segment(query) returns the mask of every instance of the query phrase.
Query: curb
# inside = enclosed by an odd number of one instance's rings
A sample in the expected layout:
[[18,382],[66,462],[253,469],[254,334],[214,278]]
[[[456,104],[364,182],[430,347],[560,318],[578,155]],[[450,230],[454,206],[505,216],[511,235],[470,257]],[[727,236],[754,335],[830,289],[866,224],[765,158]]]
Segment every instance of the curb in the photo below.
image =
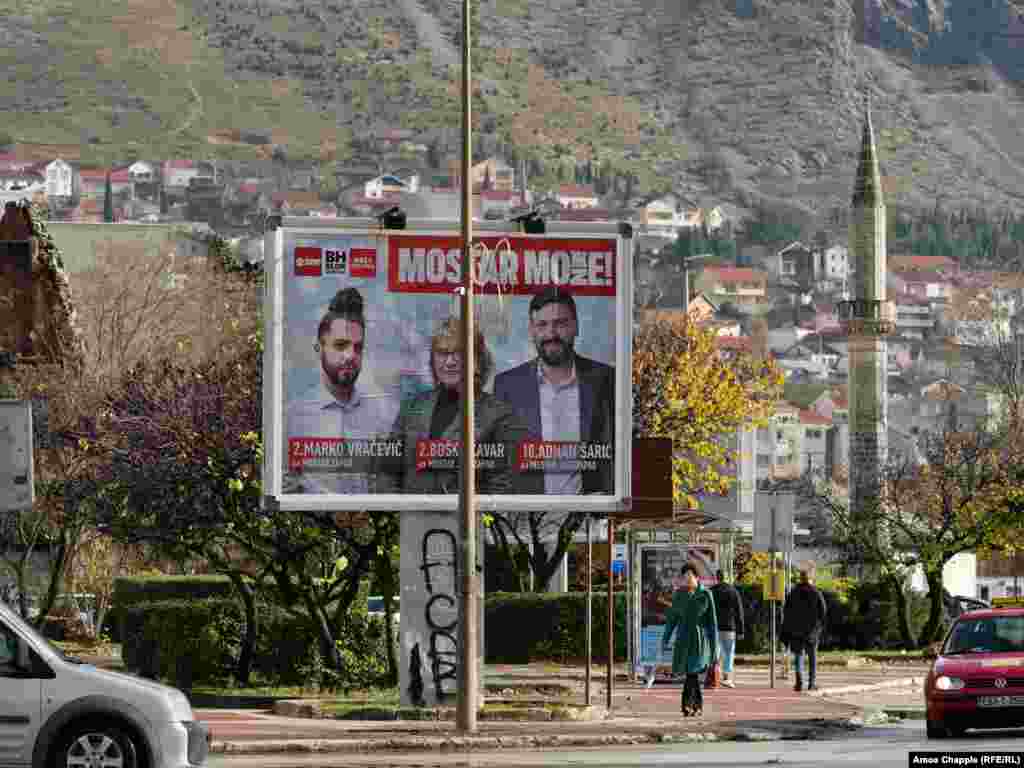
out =
[[210,746],[210,754],[230,756],[288,754],[395,752],[434,752],[515,749],[552,749],[563,748],[695,743],[815,740],[828,731],[840,730],[847,732],[861,729],[866,723],[854,718],[841,718],[833,720],[813,720],[804,724],[796,722],[766,722],[756,727],[738,728],[725,724],[717,731],[684,732],[656,731],[618,734],[598,733],[524,735],[513,734],[450,736],[388,736],[328,739],[276,739],[245,741],[214,741]]
[[[456,708],[448,706],[427,708],[380,706],[357,707],[344,714],[324,714],[317,700],[277,700],[272,707],[272,713],[278,716],[305,719],[323,719],[361,721],[429,721],[436,722],[456,719]],[[608,714],[604,707],[597,705],[584,706],[560,702],[491,700],[479,709],[478,718],[485,721],[531,722],[589,722],[606,719]]]
[[883,710],[887,716],[900,720],[925,720],[927,717],[926,712],[926,708],[922,706],[918,707],[903,706],[901,707],[885,707]]
[[807,692],[807,695],[814,697],[823,697],[868,692],[872,691],[923,685],[925,678],[921,676],[901,678],[875,683],[845,686],[822,689]]
[[537,749],[567,747],[630,746],[665,743],[710,742],[723,740],[714,732],[672,734],[666,733],[607,735],[593,734],[528,736],[506,735],[497,736],[407,737],[386,737],[370,739],[325,739],[213,742],[210,747],[210,754],[241,755],[304,753],[363,753],[385,750],[400,752],[495,750],[502,749]]

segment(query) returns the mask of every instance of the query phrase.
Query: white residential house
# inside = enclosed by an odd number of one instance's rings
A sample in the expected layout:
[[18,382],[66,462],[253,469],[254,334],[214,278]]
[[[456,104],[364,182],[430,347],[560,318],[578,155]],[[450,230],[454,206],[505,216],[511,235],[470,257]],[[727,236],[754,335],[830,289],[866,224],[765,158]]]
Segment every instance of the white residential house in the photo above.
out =
[[935,318],[932,305],[928,300],[905,294],[900,296],[894,301],[896,312],[896,329],[898,334],[905,338],[923,339],[935,329]]
[[513,192],[515,184],[515,171],[503,159],[492,157],[473,166],[470,172],[471,182],[474,188],[483,187],[485,181],[489,181],[490,190],[502,192]]
[[[364,195],[366,198],[379,199],[403,193],[412,193],[415,191],[406,182],[394,175],[386,174],[374,178],[364,183]],[[416,186],[418,190],[418,177],[416,177]]]
[[163,173],[163,183],[165,188],[182,190],[187,189],[191,179],[201,177],[202,173],[197,164],[190,160],[168,160],[164,162]]
[[645,234],[652,236],[660,236],[668,238],[675,238],[679,228],[684,224],[678,201],[674,195],[667,195],[651,201],[641,207],[639,213],[640,226]]
[[137,161],[128,167],[128,171],[130,178],[133,183],[151,183],[157,180],[156,171],[154,167],[149,163],[144,161]]
[[599,199],[592,186],[586,185],[573,185],[562,185],[557,192],[557,199],[560,206],[564,208],[577,209],[596,208],[599,204]]
[[76,197],[80,190],[80,181],[77,170],[61,158],[57,158],[45,167],[46,189],[47,197],[51,199],[70,199]]
[[823,271],[821,277],[824,281],[833,284],[841,284],[846,283],[852,274],[852,265],[849,258],[849,251],[847,247],[842,245],[834,245],[824,250],[823,256]]
[[480,213],[481,217],[486,220],[494,220],[509,219],[512,211],[523,205],[522,196],[511,191],[491,190],[482,190],[479,195]]
[[1003,340],[1010,338],[1010,320],[1006,319],[957,319],[953,321],[953,337],[957,345],[975,347],[993,347]]
[[725,217],[722,209],[718,206],[714,206],[709,209],[703,211],[703,223],[710,232],[716,231],[724,225]]

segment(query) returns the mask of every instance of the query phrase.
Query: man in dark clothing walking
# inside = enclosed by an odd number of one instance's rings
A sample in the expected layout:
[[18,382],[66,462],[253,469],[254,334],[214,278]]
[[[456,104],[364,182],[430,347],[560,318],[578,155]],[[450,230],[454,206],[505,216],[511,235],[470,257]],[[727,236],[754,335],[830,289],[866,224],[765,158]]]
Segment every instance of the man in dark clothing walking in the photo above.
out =
[[734,689],[733,672],[736,640],[745,634],[744,611],[741,597],[737,589],[727,582],[722,571],[718,570],[717,575],[718,581],[711,589],[715,604],[722,663],[722,686]]
[[803,691],[802,657],[805,651],[808,657],[808,691],[816,690],[817,647],[826,626],[827,607],[823,595],[811,582],[811,573],[809,567],[799,571],[799,583],[791,590],[784,603],[781,641],[791,649],[794,658],[795,680],[794,691]]

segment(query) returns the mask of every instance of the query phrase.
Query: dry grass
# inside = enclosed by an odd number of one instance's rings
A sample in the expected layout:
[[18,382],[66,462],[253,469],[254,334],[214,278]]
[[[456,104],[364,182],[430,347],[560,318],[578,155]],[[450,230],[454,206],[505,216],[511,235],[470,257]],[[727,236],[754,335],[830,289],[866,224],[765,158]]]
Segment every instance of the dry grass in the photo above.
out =
[[285,78],[278,78],[271,81],[270,86],[270,92],[273,98],[278,99],[282,99],[288,97],[292,92],[295,84],[291,79]]
[[183,67],[195,60],[197,52],[196,40],[190,31],[180,29],[181,24],[176,3],[172,0],[128,0],[126,14],[111,19],[111,25],[122,37],[127,47],[151,49],[158,52],[162,61],[171,67]]
[[82,148],[80,144],[38,144],[21,141],[16,145],[15,152],[18,157],[31,161],[48,161],[58,157],[68,161],[76,161],[80,159]]

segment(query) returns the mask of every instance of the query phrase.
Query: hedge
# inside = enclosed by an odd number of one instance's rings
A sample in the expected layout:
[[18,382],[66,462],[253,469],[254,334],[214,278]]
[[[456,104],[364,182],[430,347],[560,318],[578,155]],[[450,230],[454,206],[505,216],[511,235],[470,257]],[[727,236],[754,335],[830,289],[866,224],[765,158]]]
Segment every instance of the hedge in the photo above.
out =
[[234,588],[227,576],[211,575],[193,576],[120,577],[115,579],[111,603],[111,618],[112,639],[116,642],[124,642],[126,610],[132,606],[142,603],[148,603],[172,600],[193,600],[211,598],[228,598],[234,595]]
[[[868,650],[903,647],[899,630],[897,602],[887,586],[876,583],[864,583],[853,588],[845,599],[831,590],[822,589],[827,608],[827,623],[820,647],[824,650]],[[744,604],[747,634],[737,641],[737,653],[763,653],[769,651],[770,611],[767,603],[761,599],[761,586],[736,585]],[[928,596],[912,592],[908,596],[910,607],[912,632],[918,632],[923,625],[928,611]],[[776,619],[781,623],[782,613],[780,605]]]
[[[486,663],[527,663],[536,659],[577,660],[586,657],[586,594],[578,592],[564,593],[495,593],[486,597],[484,642]],[[608,641],[607,628],[607,593],[594,593],[592,604],[592,659],[606,662]],[[615,596],[615,659],[622,662],[626,657],[625,595],[619,592]]]
[[137,603],[181,599],[194,599],[227,597],[234,594],[234,589],[229,577],[217,575],[193,576],[120,577],[115,580],[112,600],[114,605],[126,607]]
[[[207,598],[199,600],[177,600],[139,603],[125,609],[125,632],[122,655],[126,667],[148,678],[166,680],[185,690],[199,683],[226,684],[233,675],[238,659],[245,620],[240,603],[235,599]],[[383,622],[357,610],[345,619],[344,628],[338,632],[338,645],[344,667],[341,672],[325,668],[321,656],[319,640],[308,618],[293,615],[278,607],[261,604],[258,608],[260,625],[253,671],[264,682],[271,685],[298,685],[334,688],[367,687],[381,683],[386,667]]]

